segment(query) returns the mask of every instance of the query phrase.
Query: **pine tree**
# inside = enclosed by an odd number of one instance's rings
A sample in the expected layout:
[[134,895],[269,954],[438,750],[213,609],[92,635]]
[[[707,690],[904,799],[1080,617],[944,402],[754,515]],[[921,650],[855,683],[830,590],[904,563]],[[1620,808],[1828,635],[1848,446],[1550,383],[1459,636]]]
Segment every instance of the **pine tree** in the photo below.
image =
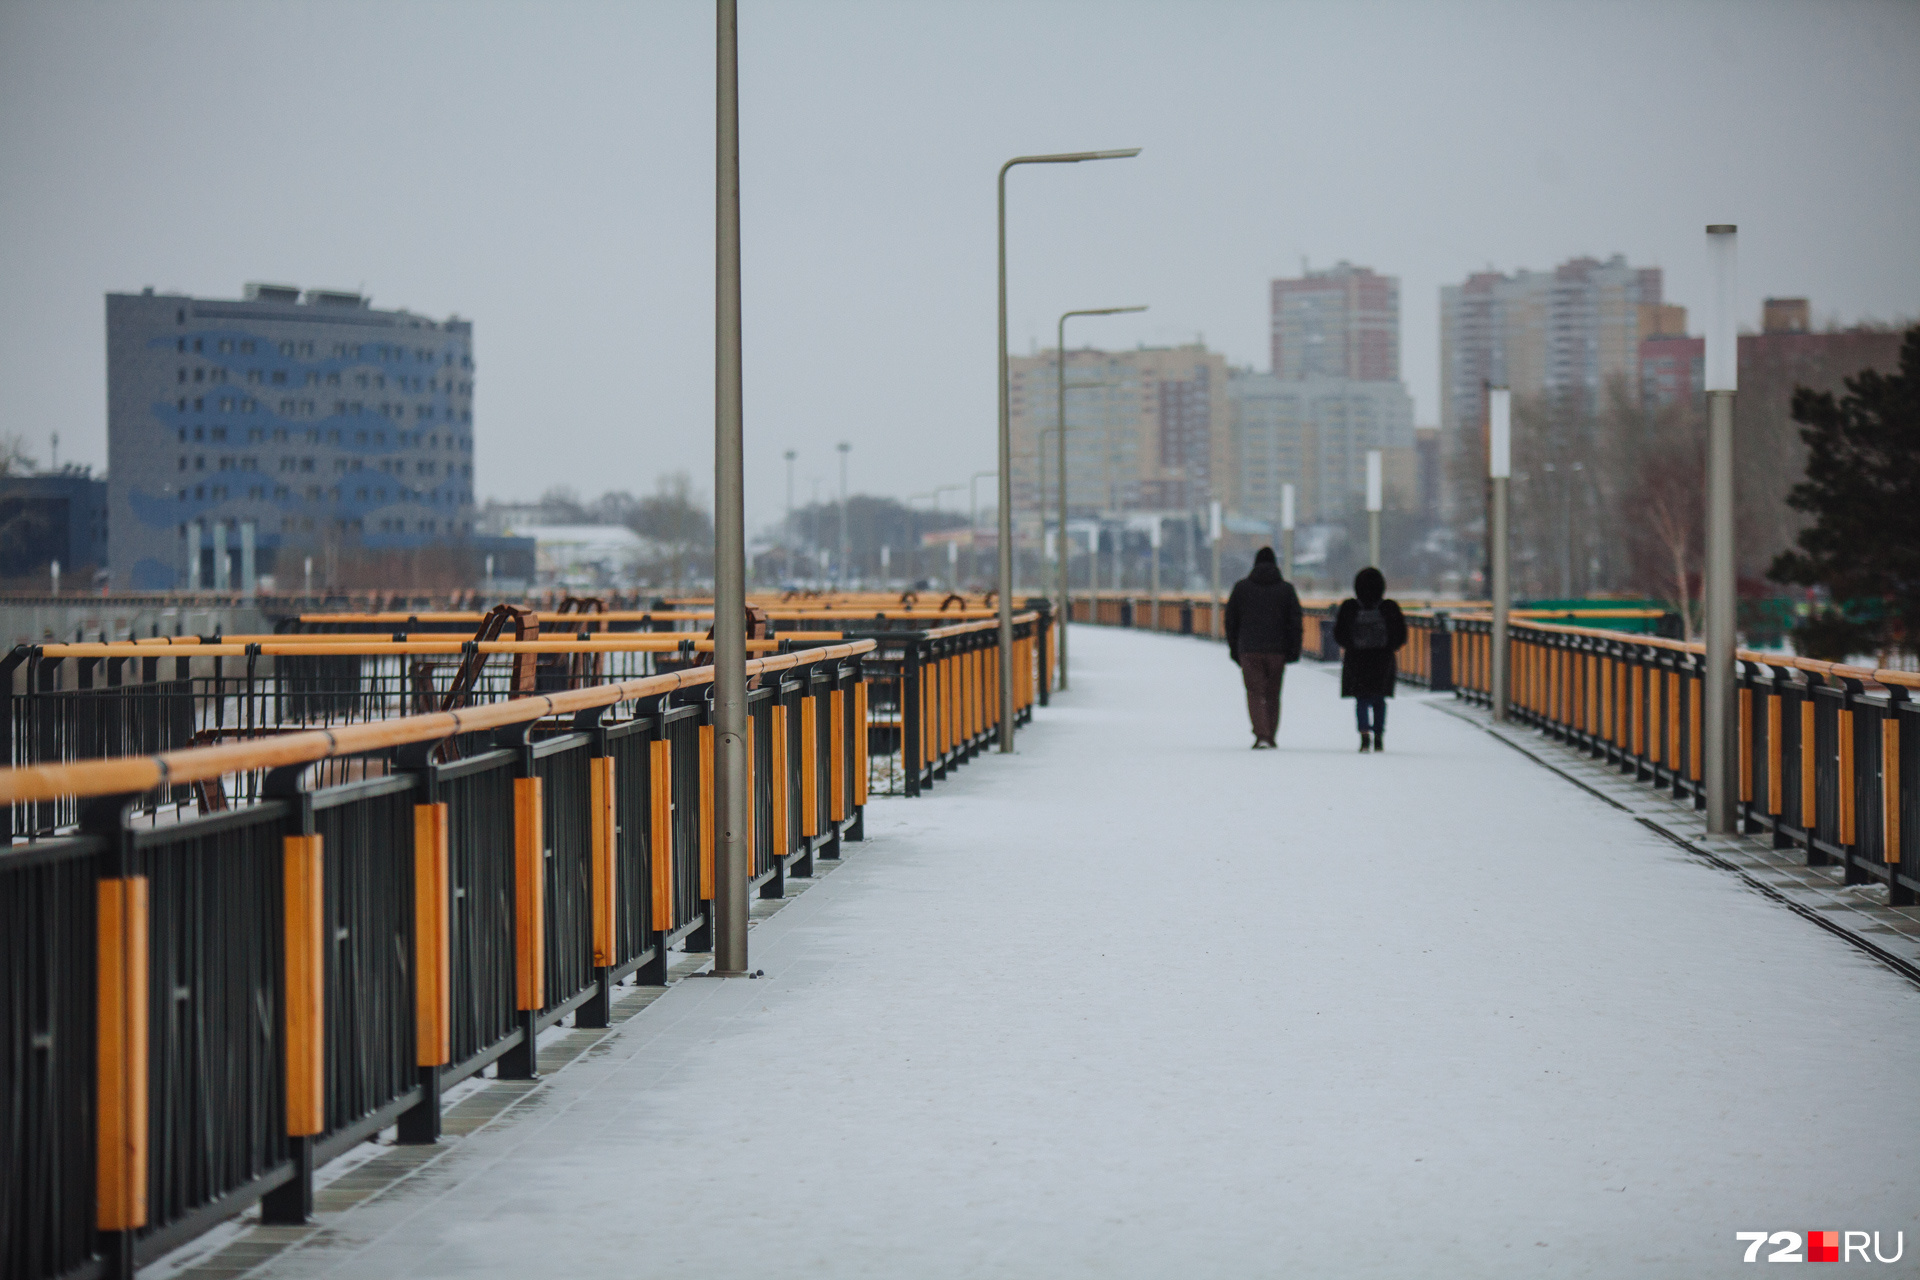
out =
[[1787,500],[1792,509],[1814,516],[1814,523],[1797,536],[1798,550],[1780,554],[1768,572],[1775,581],[1825,587],[1835,604],[1875,602],[1882,608],[1886,625],[1875,638],[1908,649],[1920,642],[1920,325],[1905,333],[1898,374],[1887,375],[1868,368],[1847,381],[1844,397],[1797,389],[1791,412],[1809,449],[1805,480],[1794,487]]

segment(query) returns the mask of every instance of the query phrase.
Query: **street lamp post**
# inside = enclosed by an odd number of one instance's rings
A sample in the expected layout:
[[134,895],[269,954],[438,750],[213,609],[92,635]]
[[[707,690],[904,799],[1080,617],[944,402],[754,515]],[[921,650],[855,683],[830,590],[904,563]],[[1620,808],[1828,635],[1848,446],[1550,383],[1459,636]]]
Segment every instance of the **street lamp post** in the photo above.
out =
[[1366,452],[1366,504],[1369,526],[1369,565],[1380,568],[1380,529],[1383,493],[1382,460],[1382,450],[1374,449]]
[[1066,431],[1066,400],[1064,327],[1068,318],[1079,316],[1101,316],[1146,311],[1146,305],[1128,306],[1066,311],[1060,316],[1057,327],[1056,362],[1057,370],[1058,526],[1060,542],[1059,569],[1058,643],[1059,687],[1062,691],[1069,687],[1068,664],[1068,622],[1070,614],[1070,546],[1067,535],[1068,501]]
[[712,702],[716,831],[713,936],[715,975],[744,976],[748,973],[748,886],[752,828],[746,752],[746,715],[742,354],[741,349],[737,18],[736,0],[717,0],[716,367],[714,668]]
[[997,326],[999,511],[998,516],[998,593],[1000,717],[999,750],[1006,754],[1014,750],[1012,590],[1013,586],[1010,397],[1008,346],[1006,247],[1006,176],[1012,167],[1029,164],[1060,164],[1138,156],[1140,148],[1122,149],[1016,157],[1004,163],[999,170],[997,189],[997,248],[998,322]]
[[1209,511],[1209,536],[1211,555],[1211,584],[1210,635],[1217,639],[1222,635],[1220,565],[1223,528],[1223,511],[1221,501],[1211,500]]
[[977,480],[985,478],[995,478],[998,473],[992,470],[974,472],[969,479],[968,486],[970,507],[969,512],[969,548],[970,570],[973,577],[977,582],[980,575],[977,542],[978,523]]
[[794,471],[794,464],[798,454],[795,450],[789,449],[783,454],[786,465],[786,520],[783,532],[783,540],[785,547],[785,567],[787,576],[790,581],[795,580],[793,561],[793,542],[794,532],[792,523]]
[[1734,465],[1733,410],[1737,384],[1737,335],[1734,291],[1736,274],[1736,226],[1716,223],[1705,228],[1714,274],[1714,303],[1705,345],[1705,385],[1709,400],[1705,580],[1703,769],[1705,777],[1707,828],[1711,834],[1731,834],[1736,828],[1737,766],[1733,710],[1736,643],[1733,485]]
[[1511,473],[1510,389],[1501,387],[1489,390],[1489,476],[1492,484],[1491,557],[1491,605],[1492,619],[1490,689],[1491,710],[1494,721],[1505,721],[1508,717],[1509,660],[1508,645],[1508,617],[1510,605],[1508,527],[1508,485]]
[[848,463],[851,444],[843,441],[836,446],[840,459],[840,509],[839,513],[840,533],[840,560],[839,573],[840,591],[846,591],[849,578],[850,536],[848,525]]

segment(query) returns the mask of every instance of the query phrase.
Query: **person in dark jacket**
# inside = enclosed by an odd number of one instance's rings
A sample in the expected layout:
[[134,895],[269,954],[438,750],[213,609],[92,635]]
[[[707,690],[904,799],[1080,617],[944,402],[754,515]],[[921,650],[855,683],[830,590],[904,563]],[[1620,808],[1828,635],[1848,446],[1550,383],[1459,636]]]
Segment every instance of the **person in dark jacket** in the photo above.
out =
[[1297,592],[1281,577],[1272,548],[1262,547],[1256,555],[1251,573],[1233,586],[1225,609],[1224,628],[1231,659],[1241,668],[1256,749],[1275,748],[1285,667],[1301,657],[1302,617]]
[[1354,579],[1354,596],[1342,602],[1337,613],[1334,630],[1336,642],[1343,648],[1341,696],[1355,698],[1361,752],[1384,750],[1385,699],[1393,696],[1396,676],[1396,652],[1406,643],[1408,634],[1404,617],[1396,602],[1385,598],[1385,576],[1375,567],[1363,568]]

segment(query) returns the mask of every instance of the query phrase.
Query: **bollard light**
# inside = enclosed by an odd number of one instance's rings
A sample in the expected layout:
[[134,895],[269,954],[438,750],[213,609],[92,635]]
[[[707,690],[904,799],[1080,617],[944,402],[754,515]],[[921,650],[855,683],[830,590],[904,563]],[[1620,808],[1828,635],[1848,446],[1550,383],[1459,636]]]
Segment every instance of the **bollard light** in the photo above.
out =
[[1506,388],[1492,388],[1489,393],[1489,477],[1499,479],[1509,478],[1511,474],[1511,443],[1510,390]]
[[1366,457],[1365,498],[1369,521],[1369,563],[1377,569],[1380,564],[1380,519],[1382,508],[1382,451],[1378,449],[1368,450]]
[[1283,571],[1286,578],[1291,579],[1294,575],[1295,487],[1293,483],[1284,483],[1281,487],[1281,518]]
[[1705,336],[1705,392],[1737,391],[1737,303],[1734,295],[1737,270],[1737,228],[1731,224],[1713,224],[1706,227],[1709,264],[1713,276],[1711,297]]

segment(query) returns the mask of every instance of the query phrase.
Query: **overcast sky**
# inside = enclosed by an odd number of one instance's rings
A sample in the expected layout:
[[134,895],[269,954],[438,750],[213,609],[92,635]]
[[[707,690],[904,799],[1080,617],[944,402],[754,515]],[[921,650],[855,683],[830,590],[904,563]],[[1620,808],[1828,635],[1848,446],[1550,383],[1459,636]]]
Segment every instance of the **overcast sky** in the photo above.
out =
[[[852,442],[852,488],[899,496],[965,480],[994,463],[994,174],[1012,154],[1141,145],[1138,160],[1017,171],[1010,184],[1011,345],[1048,344],[1062,309],[1146,302],[1146,315],[1079,322],[1069,342],[1125,346],[1203,340],[1239,365],[1267,364],[1267,280],[1344,258],[1401,277],[1403,370],[1423,424],[1437,421],[1438,287],[1478,268],[1548,268],[1573,255],[1618,253],[1665,269],[1668,297],[1702,314],[1705,222],[1740,224],[1743,310],[1769,295],[1809,295],[1818,321],[1920,315],[1920,3],[1542,4],[741,2],[747,472],[750,523],[779,514],[785,448],[799,450],[797,500],[837,490],[836,441]],[[62,458],[105,465],[103,294],[144,287],[234,297],[248,279],[367,290],[377,305],[475,321],[477,495],[531,498],[550,485],[643,491],[675,469],[712,489],[713,7],[703,3],[28,3],[0,0],[0,434],[24,434],[44,464],[48,432],[60,432]]]

